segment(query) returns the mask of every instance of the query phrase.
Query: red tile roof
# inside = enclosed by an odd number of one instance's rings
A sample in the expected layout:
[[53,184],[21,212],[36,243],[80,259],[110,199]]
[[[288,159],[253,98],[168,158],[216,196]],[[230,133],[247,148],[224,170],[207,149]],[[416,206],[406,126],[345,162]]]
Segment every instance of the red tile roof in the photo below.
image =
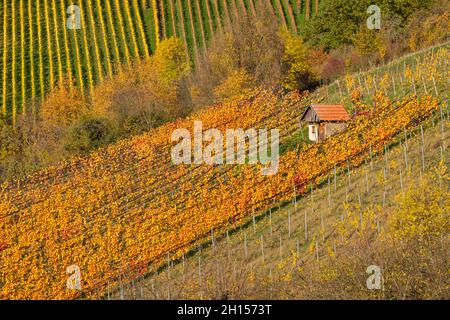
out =
[[311,107],[321,121],[346,121],[350,120],[350,116],[343,106],[341,105],[312,105]]

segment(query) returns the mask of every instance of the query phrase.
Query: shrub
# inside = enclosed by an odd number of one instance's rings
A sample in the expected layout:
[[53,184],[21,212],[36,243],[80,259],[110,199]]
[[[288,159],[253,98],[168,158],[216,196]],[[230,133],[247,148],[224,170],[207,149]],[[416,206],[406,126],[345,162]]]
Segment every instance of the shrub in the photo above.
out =
[[420,182],[420,185],[414,185],[401,194],[397,195],[396,200],[398,207],[395,214],[391,215],[388,221],[389,230],[387,236],[394,241],[407,241],[418,238],[419,242],[428,241],[431,239],[438,240],[445,235],[450,228],[450,222],[448,214],[450,207],[450,193],[448,187],[444,187],[443,183],[448,183],[450,179],[447,172],[447,168],[442,161],[436,169],[437,174],[432,176],[428,176]]
[[369,30],[366,26],[361,26],[359,31],[352,38],[352,42],[360,55],[365,56],[369,56],[373,54],[379,50],[381,40],[377,31],[373,30]]
[[190,63],[187,59],[185,46],[182,40],[172,36],[171,38],[161,41],[155,53],[154,57],[152,57],[154,70],[157,76],[158,80],[167,85],[171,85],[175,82],[181,80],[183,77],[187,76],[190,70]]
[[[198,68],[196,68],[189,78],[189,87],[194,106],[198,108],[205,105],[219,102],[223,99],[227,99],[233,94],[224,92],[224,88],[231,87],[234,93],[240,94],[241,90],[239,87],[244,88],[259,86],[266,88],[279,87],[284,76],[281,61],[284,50],[283,40],[280,36],[279,27],[269,12],[264,7],[258,17],[246,16],[241,19],[234,21],[232,26],[223,34],[217,34],[214,41],[209,45],[205,55],[199,58]],[[233,78],[239,80],[239,85],[232,85]],[[245,78],[249,82],[245,84],[241,81]]]
[[325,57],[322,52],[317,50],[313,51],[306,45],[301,37],[285,31],[280,34],[284,44],[284,53],[282,58],[283,68],[285,71],[285,76],[282,83],[283,88],[290,91],[298,89],[301,90],[307,90],[312,89],[319,84],[319,70],[313,66],[322,64]]
[[447,11],[431,13],[427,18],[425,14],[418,15],[420,14],[415,15],[409,24],[408,45],[411,50],[417,50],[421,48],[427,47],[450,38],[449,23],[450,15],[448,11],[450,8],[450,3],[448,3],[441,8]]
[[329,55],[326,60],[322,67],[321,74],[320,72],[320,77],[324,80],[329,81],[333,80],[345,74],[346,70],[345,62],[341,59],[337,58],[333,55]]
[[225,101],[233,97],[245,95],[254,85],[255,82],[252,76],[242,69],[238,70],[234,70],[219,86],[214,89],[214,93],[216,100],[221,101]]
[[103,118],[89,116],[85,116],[71,126],[68,130],[63,142],[65,149],[71,152],[87,152],[113,141],[114,139],[114,131],[112,126],[109,121]]
[[74,89],[70,90],[65,83],[61,83],[42,103],[40,109],[42,110],[41,114],[44,121],[51,124],[61,126],[67,126],[77,120],[87,112],[88,108],[83,98],[78,90]]
[[17,131],[12,126],[8,125],[0,119],[0,161],[4,160],[9,157],[16,155],[21,151],[22,147],[22,143]]

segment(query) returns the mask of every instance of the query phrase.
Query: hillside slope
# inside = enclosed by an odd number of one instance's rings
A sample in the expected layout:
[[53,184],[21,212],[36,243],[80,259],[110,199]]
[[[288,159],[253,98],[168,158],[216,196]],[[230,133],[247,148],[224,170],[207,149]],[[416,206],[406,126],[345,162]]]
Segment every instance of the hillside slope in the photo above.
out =
[[[145,274],[163,263],[167,256],[177,259],[210,236],[211,232],[219,234],[243,224],[254,214],[261,213],[307,192],[308,188],[322,183],[334,168],[337,172],[358,166],[372,156],[383,151],[398,135],[413,129],[421,122],[437,112],[442,117],[449,115],[442,103],[448,81],[448,47],[438,48],[434,48],[422,54],[420,59],[409,64],[403,73],[391,73],[390,69],[380,72],[375,80],[370,72],[359,76],[365,83],[369,77],[389,94],[391,89],[382,81],[387,77],[401,77],[401,87],[391,88],[401,93],[394,102],[377,90],[376,95],[377,109],[372,111],[369,117],[362,117],[352,122],[346,131],[320,144],[310,145],[299,139],[298,120],[308,104],[325,99],[322,89],[312,95],[292,93],[282,97],[270,92],[258,90],[245,98],[202,110],[187,119],[167,124],[157,129],[93,153],[86,157],[72,159],[23,179],[6,182],[0,186],[0,269],[1,297],[6,298],[77,298],[81,293],[66,289],[66,267],[77,265],[82,270],[83,288],[82,295],[89,297],[101,296],[108,286],[115,287],[125,274]],[[261,176],[259,165],[195,166],[184,165],[174,166],[171,162],[171,135],[174,129],[181,128],[192,130],[194,120],[201,120],[204,128],[279,128],[282,145],[287,146],[280,158],[279,174],[272,176]],[[417,86],[415,79],[423,79],[424,86]],[[398,60],[397,64],[402,65],[405,60]],[[415,92],[419,97],[413,96],[408,92]],[[349,80],[348,93],[352,90]],[[430,96],[435,91],[436,99]]]
[[[429,120],[405,137],[401,135],[380,155],[359,168],[336,175],[330,172],[327,181],[293,203],[273,208],[250,220],[239,228],[230,230],[220,236],[214,235],[206,242],[174,262],[169,255],[165,265],[144,277],[133,274],[123,276],[118,288],[111,288],[104,295],[104,299],[307,299],[397,299],[401,298],[422,299],[449,299],[449,292],[446,280],[449,264],[448,247],[450,239],[448,231],[450,203],[450,194],[448,170],[450,163],[448,148],[450,138],[448,134],[442,136],[442,126],[449,127],[449,119],[443,121],[438,117]],[[399,231],[407,232],[409,228],[424,227],[425,223],[434,222],[427,231],[427,237],[435,236],[434,244],[413,242],[414,247],[396,241],[394,248],[386,246],[386,241],[396,230],[392,221],[405,217],[402,212],[404,206],[410,215],[413,210],[407,207],[416,196],[420,210],[433,209],[431,221],[418,221],[419,216],[411,215],[415,220],[405,221]],[[365,270],[371,265],[382,266],[384,281],[382,290],[368,290],[365,286],[368,275]],[[432,235],[430,230],[439,230],[440,234]],[[446,224],[437,224],[443,218]],[[404,274],[395,273],[403,268]],[[411,252],[412,248],[422,250]],[[418,197],[423,192],[424,198]]]
[[[307,16],[311,16],[316,7],[314,1],[266,1],[240,0],[236,1],[186,0],[89,0],[2,0],[0,4],[0,33],[2,37],[0,44],[0,112],[15,121],[18,115],[33,112],[37,104],[62,81],[68,81],[70,86],[76,86],[84,93],[89,94],[94,85],[119,72],[135,60],[148,57],[155,50],[159,40],[176,35],[187,43],[189,57],[193,60],[212,38],[215,32],[228,28],[231,22],[245,15],[257,15],[267,7],[281,23],[296,32]],[[69,22],[74,24],[68,28]]]

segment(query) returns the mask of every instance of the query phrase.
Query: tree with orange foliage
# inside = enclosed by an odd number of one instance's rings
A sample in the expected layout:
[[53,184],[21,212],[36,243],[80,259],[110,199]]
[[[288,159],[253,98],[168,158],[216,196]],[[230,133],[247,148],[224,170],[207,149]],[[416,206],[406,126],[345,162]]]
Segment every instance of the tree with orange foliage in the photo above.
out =
[[41,105],[41,116],[44,121],[51,124],[64,127],[69,125],[78,119],[88,111],[87,103],[82,96],[79,91],[74,89],[70,90],[66,82],[61,82],[55,90],[45,99]]

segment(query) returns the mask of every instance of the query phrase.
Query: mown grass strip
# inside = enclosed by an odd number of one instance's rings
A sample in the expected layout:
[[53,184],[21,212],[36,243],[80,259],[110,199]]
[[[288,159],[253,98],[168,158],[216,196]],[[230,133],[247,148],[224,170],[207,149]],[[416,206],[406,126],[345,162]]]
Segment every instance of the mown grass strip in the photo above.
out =
[[310,19],[311,15],[311,0],[306,0],[305,9],[305,11],[306,19]]
[[47,44],[48,68],[48,75],[50,91],[54,89],[55,80],[54,79],[54,69],[53,54],[53,50],[52,43],[53,43],[51,35],[50,22],[49,14],[48,1],[44,0],[44,12],[46,39]]
[[225,29],[230,28],[232,24],[231,18],[229,14],[228,9],[226,2],[226,0],[218,0],[217,2],[218,12],[219,10],[219,15],[221,18],[222,24],[224,28]]
[[245,0],[245,4],[247,8],[247,11],[250,12],[253,17],[256,17],[257,14],[256,13],[255,4],[254,6],[253,0]]
[[11,102],[12,106],[12,117],[13,125],[15,125],[16,119],[17,108],[16,101],[16,64],[16,11],[15,0],[13,0],[11,8],[11,24],[12,28],[11,33],[12,38],[11,45],[12,50],[11,71],[11,84],[12,88],[11,90],[12,94],[12,98]]
[[142,52],[143,52],[143,56],[148,59],[149,55],[148,44],[146,38],[143,21],[141,15],[137,1],[138,0],[132,0],[132,8],[134,12],[134,16],[136,19],[137,26],[139,34],[139,37],[138,37]]
[[159,12],[157,2],[157,0],[152,0],[152,7],[153,15],[154,19],[153,19],[155,26],[156,46],[157,47],[161,38],[163,37],[163,35],[161,31],[161,28]]
[[157,11],[160,23],[161,37],[161,39],[164,39],[168,37],[168,31],[166,17],[166,13],[164,9],[163,0],[157,0]]
[[180,37],[181,32],[180,31],[179,21],[177,21],[175,13],[175,9],[174,7],[173,0],[168,0],[168,4],[170,8],[170,11],[171,17],[174,33],[177,37]]
[[191,60],[194,60],[196,56],[196,49],[197,51],[196,42],[194,37],[194,33],[189,12],[188,2],[184,1],[178,0],[179,7],[183,21],[186,38],[186,43],[189,53]]
[[65,0],[60,0],[60,9],[63,14],[61,15],[61,19],[63,35],[64,48],[65,52],[66,62],[66,69],[68,80],[69,90],[72,91],[73,87],[73,73],[72,68],[71,55],[69,45],[69,40],[67,32],[66,21],[65,15],[66,11]]
[[124,28],[126,29],[125,33],[127,41],[127,43],[130,43],[129,48],[130,46],[131,56],[133,58],[139,58],[140,54],[139,55],[139,50],[137,42],[137,36],[136,31],[134,27],[130,9],[129,4],[130,6],[130,1],[121,1],[122,9],[121,9],[124,13],[125,21]]
[[209,18],[211,23],[212,37],[214,37],[215,31],[221,31],[221,26],[220,21],[218,18],[218,14],[215,8],[216,8],[216,3],[211,4],[211,2],[210,0],[206,0],[205,2],[207,9]]
[[[77,31],[75,28],[74,30],[70,30],[71,38],[71,44],[73,49],[73,53],[75,57],[74,62],[75,60],[75,64],[77,76],[77,85],[82,95],[84,95],[84,87],[85,89],[84,83],[81,58],[78,40]],[[69,1],[70,6],[74,6],[73,0],[69,0],[70,2]]]
[[173,22],[171,16],[170,9],[168,5],[168,1],[166,0],[161,0],[161,10],[164,15],[164,19],[166,34],[166,38],[169,38],[173,36],[174,35]]
[[289,0],[289,4],[292,10],[294,17],[295,22],[297,27],[297,31],[299,31],[300,30],[302,26],[301,9],[301,0]]
[[[30,82],[30,88],[31,94],[30,94],[32,101],[32,106],[34,106],[34,104],[33,100],[35,99],[36,93],[35,83],[34,56],[34,40],[33,19],[33,15],[31,1],[28,1],[27,11],[28,15],[28,24],[29,30],[28,28],[29,36],[29,62],[30,76],[29,74]],[[34,107],[32,107],[32,111],[34,115]]]
[[126,40],[125,35],[124,23],[120,5],[119,0],[114,0],[113,3],[114,7],[113,12],[113,14],[116,19],[115,21],[118,29],[118,33],[119,39],[118,43],[122,54],[123,60],[122,62],[126,64],[125,65],[129,66],[131,62],[130,53],[128,46],[128,44]]
[[236,4],[234,0],[226,0],[229,12],[231,16],[232,21],[235,23],[236,23],[240,20],[240,16],[236,6]]
[[204,22],[201,15],[200,8],[198,2],[198,0],[190,0],[191,2],[192,7],[192,11],[194,18],[196,28],[196,32],[198,36],[200,43],[199,47],[202,48],[206,48],[206,37],[205,33]]
[[21,59],[21,110],[22,114],[26,114],[26,105],[25,107],[26,99],[26,75],[25,52],[26,48],[25,47],[25,25],[26,21],[24,18],[24,5],[23,0],[20,0],[19,8],[20,14],[20,35]]
[[3,69],[2,86],[2,113],[5,117],[7,114],[7,85],[6,87],[7,79],[7,64],[8,42],[8,0],[4,0],[3,5],[3,10],[4,14],[3,21],[3,52],[2,65]]
[[89,94],[92,94],[94,86],[94,80],[92,71],[92,67],[90,50],[90,46],[88,42],[87,31],[86,33],[87,28],[85,18],[85,14],[84,9],[82,4],[82,0],[78,0],[80,1],[80,14],[81,22],[83,49],[84,59],[83,64],[85,65],[88,82],[88,86]]
[[275,10],[272,4],[271,0],[262,0],[261,7],[262,7],[261,10],[268,10],[268,11],[273,17],[278,19],[277,14],[276,16]]
[[207,40],[213,39],[214,35],[214,26],[212,17],[210,13],[209,6],[209,1],[204,1],[198,0],[201,11],[202,20],[204,23],[204,28]]
[[177,0],[170,0],[173,2],[174,12],[175,17],[177,24],[179,24],[180,33],[187,47],[187,32],[185,27],[184,18],[182,12],[182,8],[180,2]]
[[297,32],[297,28],[292,10],[292,9],[287,1],[288,0],[279,0],[280,5],[288,25],[290,31],[295,33]]
[[[112,35],[107,39],[111,39],[113,51],[115,66],[118,72],[121,72],[122,68],[122,62],[119,50],[119,44],[118,44],[116,32],[113,20],[112,7],[111,9],[110,1],[106,0],[105,2],[107,22],[109,33]],[[97,2],[97,12],[100,12],[102,9],[100,2],[100,0],[96,0]],[[105,42],[107,38],[105,34]]]
[[51,7],[52,5],[51,11],[52,9],[53,22],[53,26],[55,33],[54,32],[55,37],[56,53],[57,60],[58,80],[59,83],[62,83],[63,79],[63,68],[61,54],[61,50],[59,38],[59,27],[57,19],[56,0],[52,0]]
[[[87,11],[86,9],[87,18],[89,25],[89,29],[94,50],[93,51],[93,58],[95,62],[96,77],[98,82],[102,82],[103,80],[103,69],[101,61],[100,50],[100,46],[98,42],[97,36],[97,32],[95,26],[94,18],[92,10],[91,3],[88,1],[86,4]],[[104,22],[100,21],[100,25]]]
[[235,4],[239,13],[239,16],[242,17],[246,16],[247,14],[247,9],[244,3],[243,4],[243,0],[236,0]]
[[288,28],[288,24],[285,16],[280,4],[280,1],[278,0],[272,0],[272,5],[273,7],[279,22],[280,23],[286,28]]
[[3,10],[4,14],[3,21],[3,52],[2,65],[3,69],[2,86],[2,113],[5,117],[7,114],[7,85],[6,87],[7,79],[7,64],[8,42],[8,0],[4,0],[3,5]]

